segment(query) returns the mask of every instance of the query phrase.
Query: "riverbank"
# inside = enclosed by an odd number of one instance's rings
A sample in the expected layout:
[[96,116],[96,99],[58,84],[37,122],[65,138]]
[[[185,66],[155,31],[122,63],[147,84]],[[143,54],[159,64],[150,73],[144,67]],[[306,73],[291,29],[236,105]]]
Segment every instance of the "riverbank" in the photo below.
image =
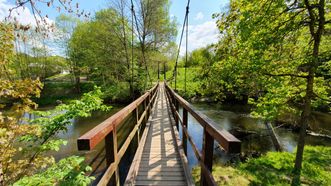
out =
[[[93,90],[94,86],[97,84],[94,82],[85,81],[80,83],[80,92],[78,93],[76,89],[74,84],[70,81],[48,81],[44,82],[44,86],[41,93],[40,98],[34,98],[34,100],[39,106],[44,107],[49,106],[53,106],[57,105],[61,103],[66,103],[74,99],[79,99],[82,95],[82,94]],[[129,86],[127,83],[120,83],[115,85],[102,88],[102,90],[104,93],[103,98],[106,104],[126,104],[130,103],[132,99],[131,99],[130,95]]]
[[[245,162],[226,166],[222,165],[214,165],[212,173],[218,185],[240,186],[257,185],[291,185],[292,172],[294,164],[295,153],[285,152],[268,152],[268,153],[258,158],[252,158]],[[331,147],[315,146],[305,146],[302,174],[302,184],[309,185],[331,185]],[[199,185],[200,169],[195,167],[192,172],[196,184]]]

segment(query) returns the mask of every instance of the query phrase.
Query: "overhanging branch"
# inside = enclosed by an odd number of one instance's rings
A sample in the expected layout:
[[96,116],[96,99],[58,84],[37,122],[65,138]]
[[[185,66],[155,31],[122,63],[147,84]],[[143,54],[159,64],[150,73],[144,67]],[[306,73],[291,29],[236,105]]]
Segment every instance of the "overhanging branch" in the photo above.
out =
[[302,78],[306,78],[309,76],[303,75],[289,74],[290,73],[286,74],[276,74],[264,73],[263,75],[271,76],[276,77],[295,77]]

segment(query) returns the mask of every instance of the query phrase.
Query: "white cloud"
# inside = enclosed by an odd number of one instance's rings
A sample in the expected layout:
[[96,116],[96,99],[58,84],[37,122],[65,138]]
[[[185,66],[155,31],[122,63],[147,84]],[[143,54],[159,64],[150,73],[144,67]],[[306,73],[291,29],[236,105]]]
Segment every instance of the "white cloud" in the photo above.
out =
[[204,14],[202,12],[198,12],[194,19],[197,20],[202,20],[204,18]]
[[[9,21],[17,22],[23,25],[29,25],[33,27],[36,27],[37,23],[35,18],[31,12],[29,8],[20,7],[12,11]],[[6,19],[9,15],[9,10],[14,7],[16,5],[12,3],[7,0],[0,0],[0,21],[2,21]],[[28,36],[28,38],[32,38],[34,39],[29,39],[27,40],[27,44],[28,48],[37,47],[42,47],[44,46],[42,42],[42,36],[39,34],[37,34],[32,31],[33,35]],[[46,45],[47,50],[51,52],[51,54],[58,54],[59,49],[57,49],[54,45],[55,36],[53,32],[48,32],[49,37],[45,39]],[[48,26],[49,26],[55,23],[52,19],[45,18],[45,20]],[[17,47],[19,51],[24,51],[23,49],[22,42],[20,42],[20,43]],[[38,26],[47,28],[47,26],[43,24],[41,24]],[[40,20],[40,19],[37,15],[37,19]]]
[[[190,52],[198,48],[204,47],[210,44],[216,43],[218,40],[219,32],[216,23],[213,21],[207,21],[203,23],[196,25],[189,25],[188,30],[189,28],[188,39],[188,51]],[[184,36],[180,52],[180,54],[182,57],[185,53],[185,34]]]
[[[46,17],[42,18],[46,21],[47,24],[45,25],[39,16],[34,17],[29,8],[25,7],[18,7],[11,12],[11,17],[10,15],[9,21],[17,22],[23,25],[30,25],[34,27],[37,25],[36,20],[40,21],[39,27],[47,27],[46,25],[50,26],[51,25],[55,23],[54,20],[50,19]],[[7,1],[9,0],[0,0],[0,21],[2,21],[8,18],[10,12],[9,10],[17,5],[14,4]]]
[[[36,22],[33,15],[28,8],[27,8],[20,7],[14,10],[11,15],[11,19],[14,20],[14,19],[21,24],[26,25],[30,25],[35,26],[36,24]],[[13,8],[15,5],[10,3],[6,0],[0,0],[0,20],[4,20],[9,14],[9,9]]]

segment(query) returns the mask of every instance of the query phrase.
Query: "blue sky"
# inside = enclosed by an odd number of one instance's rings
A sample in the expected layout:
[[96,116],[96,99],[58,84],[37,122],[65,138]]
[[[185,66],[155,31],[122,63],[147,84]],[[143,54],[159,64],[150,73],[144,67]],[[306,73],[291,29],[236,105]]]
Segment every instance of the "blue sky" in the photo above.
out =
[[[229,2],[229,0],[222,0],[218,1],[214,0],[191,0],[190,6],[189,19],[189,51],[216,42],[218,37],[218,30],[215,23],[215,20],[212,19],[212,14],[222,12],[224,8]],[[93,15],[97,11],[107,7],[107,4],[112,0],[73,0],[73,4],[79,3],[79,9],[89,12]],[[185,15],[187,0],[171,0],[170,15],[177,18],[178,26],[179,37],[183,21]],[[23,10],[21,9],[17,11],[21,13],[17,19],[24,24],[35,24],[33,17],[30,10],[27,9]],[[9,8],[13,7],[15,0],[0,0],[0,19],[3,19],[8,13]],[[44,15],[48,15],[51,22],[54,21],[59,14],[55,8],[49,8],[45,5],[40,5],[39,3],[39,8]],[[184,49],[182,46],[181,50],[181,54],[183,54]]]

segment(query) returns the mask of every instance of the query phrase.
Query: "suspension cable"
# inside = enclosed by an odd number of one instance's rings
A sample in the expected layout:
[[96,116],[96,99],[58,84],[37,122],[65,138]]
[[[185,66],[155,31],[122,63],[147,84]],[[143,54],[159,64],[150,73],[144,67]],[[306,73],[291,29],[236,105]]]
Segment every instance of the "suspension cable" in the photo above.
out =
[[[134,29],[133,31],[134,23],[134,14],[133,16],[134,10],[134,6],[132,0],[131,1],[131,15],[132,23],[131,27],[132,25],[131,31],[132,29],[131,34],[132,38],[131,39],[131,80],[132,92],[132,96],[134,93],[133,83],[134,73],[134,47],[133,49],[134,45]],[[134,95],[133,98],[134,100]]]
[[172,80],[174,77],[175,81],[175,90],[177,90],[177,72],[178,60],[180,52],[180,49],[183,37],[185,27],[187,20],[188,22],[188,18],[189,10],[190,0],[188,0],[187,6],[186,7],[186,11],[183,24],[181,33],[180,42],[178,48],[177,56],[176,58],[175,67],[173,73]]
[[[187,76],[187,69],[188,53],[188,20],[189,22],[188,18],[190,17],[187,16],[186,21],[186,56],[184,68],[185,68],[185,74],[184,87],[184,91],[186,94],[186,90]],[[187,6],[186,9],[186,10],[188,16],[189,10],[189,6]]]
[[[147,74],[147,78],[148,78],[151,84],[152,84],[152,81],[150,77],[149,71],[147,66],[147,62],[146,61],[144,52],[143,48],[143,44],[142,40],[140,36],[141,36],[140,31],[138,24],[137,18],[135,12],[133,5],[133,0],[131,0],[131,4],[133,8],[132,7],[133,16],[135,21],[138,34],[138,38],[140,43],[141,48],[140,46],[142,53],[143,62],[145,65],[145,70]],[[148,86],[145,86],[145,90],[147,87]],[[148,79],[146,82],[147,84]],[[132,29],[133,31],[133,28]]]

